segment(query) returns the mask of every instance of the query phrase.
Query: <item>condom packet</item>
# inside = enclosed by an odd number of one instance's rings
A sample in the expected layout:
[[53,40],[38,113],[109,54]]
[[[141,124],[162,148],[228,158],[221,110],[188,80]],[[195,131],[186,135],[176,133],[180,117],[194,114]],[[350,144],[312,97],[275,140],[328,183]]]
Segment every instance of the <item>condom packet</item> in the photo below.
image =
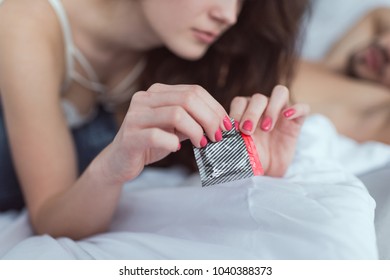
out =
[[222,132],[223,139],[218,142],[213,142],[209,141],[206,147],[202,148],[193,147],[194,152],[201,179],[201,183],[203,187],[234,181],[255,176],[264,175],[264,171],[260,162],[256,147],[251,136],[243,134],[239,131],[233,119],[231,119],[232,125],[232,130]]

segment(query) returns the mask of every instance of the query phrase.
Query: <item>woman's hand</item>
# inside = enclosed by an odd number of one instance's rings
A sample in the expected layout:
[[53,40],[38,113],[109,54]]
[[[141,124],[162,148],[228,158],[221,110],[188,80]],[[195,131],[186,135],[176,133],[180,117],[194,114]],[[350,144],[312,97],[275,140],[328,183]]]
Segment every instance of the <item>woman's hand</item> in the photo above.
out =
[[144,166],[155,162],[180,149],[180,142],[188,138],[195,147],[203,147],[208,144],[204,132],[211,141],[216,142],[222,140],[222,130],[231,129],[231,123],[224,108],[202,87],[194,85],[174,85],[154,84],[146,91],[141,91],[134,94],[130,106],[119,131],[112,144],[103,152],[101,161],[106,174],[113,177],[117,182],[121,183],[134,178],[143,170]]
[[260,94],[255,94],[251,97],[235,97],[231,103],[230,116],[239,122],[239,128],[244,134],[251,135],[256,145],[265,175],[277,177],[282,177],[292,161],[295,152],[297,140],[303,123],[310,110],[309,106],[305,104],[296,104],[289,107],[289,92],[287,88],[283,86],[276,86],[273,91],[270,98]]

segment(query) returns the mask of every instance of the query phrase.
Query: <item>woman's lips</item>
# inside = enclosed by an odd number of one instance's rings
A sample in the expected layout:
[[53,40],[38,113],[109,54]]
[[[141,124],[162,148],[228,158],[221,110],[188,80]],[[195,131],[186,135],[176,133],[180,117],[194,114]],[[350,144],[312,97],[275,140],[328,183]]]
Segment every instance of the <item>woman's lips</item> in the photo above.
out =
[[193,29],[193,32],[196,39],[202,43],[206,44],[210,44],[214,42],[216,40],[217,36],[216,34],[211,32],[195,29]]

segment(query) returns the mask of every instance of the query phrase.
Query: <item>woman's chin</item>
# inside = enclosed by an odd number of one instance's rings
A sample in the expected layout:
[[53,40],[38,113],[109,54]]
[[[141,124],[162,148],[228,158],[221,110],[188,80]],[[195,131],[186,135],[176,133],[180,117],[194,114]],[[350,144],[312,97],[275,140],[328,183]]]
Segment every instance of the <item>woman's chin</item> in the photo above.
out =
[[178,51],[174,52],[176,55],[183,59],[191,61],[195,61],[201,59],[205,54],[208,48],[205,47],[201,48],[196,48],[188,49],[184,51]]

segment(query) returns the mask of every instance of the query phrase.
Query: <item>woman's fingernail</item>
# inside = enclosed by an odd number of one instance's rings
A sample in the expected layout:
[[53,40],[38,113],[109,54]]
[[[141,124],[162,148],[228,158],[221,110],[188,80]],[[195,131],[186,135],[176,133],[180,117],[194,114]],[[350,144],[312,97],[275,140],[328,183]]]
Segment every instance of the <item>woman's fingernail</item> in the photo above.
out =
[[248,120],[246,121],[245,121],[243,125],[243,129],[247,131],[252,131],[253,125],[252,121]]
[[203,149],[207,144],[208,142],[206,137],[204,136],[203,136],[200,143],[200,145]]
[[181,148],[181,143],[179,143],[178,146],[177,150],[178,152]]
[[226,117],[223,119],[223,123],[226,130],[228,131],[232,129],[232,125],[230,120],[228,116],[224,116]]
[[218,142],[222,140],[222,134],[221,129],[218,129],[216,133],[215,134],[215,140]]
[[291,108],[291,109],[286,110],[283,114],[286,118],[288,118],[292,116],[296,113],[296,110]]
[[270,117],[266,117],[263,121],[261,125],[261,129],[265,131],[269,131],[271,129],[272,125],[272,119]]

